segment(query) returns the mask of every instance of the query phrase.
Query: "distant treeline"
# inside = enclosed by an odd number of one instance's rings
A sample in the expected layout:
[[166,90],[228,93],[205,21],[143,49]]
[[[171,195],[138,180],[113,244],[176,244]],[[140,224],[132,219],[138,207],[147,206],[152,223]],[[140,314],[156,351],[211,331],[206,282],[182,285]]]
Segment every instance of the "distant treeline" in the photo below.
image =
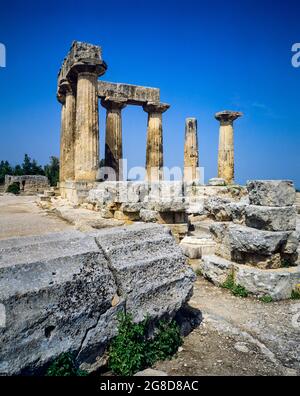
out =
[[3,184],[5,179],[5,175],[13,175],[17,176],[28,175],[43,175],[48,177],[51,186],[55,186],[59,180],[59,160],[56,156],[51,156],[49,164],[42,166],[38,164],[36,160],[32,159],[26,154],[25,154],[23,162],[21,165],[12,166],[8,161],[0,161],[0,184]]

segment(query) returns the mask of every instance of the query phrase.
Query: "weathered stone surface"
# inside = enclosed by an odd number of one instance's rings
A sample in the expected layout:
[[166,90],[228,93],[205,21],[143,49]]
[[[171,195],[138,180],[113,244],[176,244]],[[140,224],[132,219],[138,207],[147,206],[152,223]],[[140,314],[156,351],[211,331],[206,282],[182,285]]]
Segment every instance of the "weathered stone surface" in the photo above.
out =
[[254,205],[250,205],[245,208],[245,222],[247,226],[263,230],[276,231],[288,231],[296,229],[296,220],[297,214],[295,206],[283,207],[271,207]]
[[42,193],[45,191],[43,190],[49,189],[50,184],[48,179],[46,176],[34,175],[13,176],[9,175],[5,175],[5,182],[4,191],[6,191],[9,185],[15,183],[19,184],[21,193],[27,194],[27,195],[31,194]]
[[142,221],[147,222],[155,222],[157,221],[158,213],[156,211],[144,209],[141,209],[140,213],[140,217]]
[[296,194],[293,182],[286,180],[254,180],[247,183],[247,189],[249,194],[250,204],[254,205],[265,206],[272,206],[276,207],[291,206],[295,204]]
[[193,236],[187,236],[181,241],[180,246],[184,254],[191,259],[196,259],[201,258],[203,254],[204,255],[214,254],[216,244],[212,239],[208,238],[200,238]]
[[225,244],[232,252],[254,253],[258,254],[269,255],[281,251],[281,249],[287,241],[290,234],[290,232],[275,232],[258,230],[249,227],[232,224],[228,225],[225,223],[219,225],[215,224],[211,226],[211,231],[217,242]]
[[232,220],[231,209],[229,205],[232,201],[230,199],[226,198],[217,197],[214,197],[207,199],[205,203],[205,208],[211,216],[212,216],[218,221],[228,221]]
[[245,222],[245,210],[247,206],[246,203],[242,202],[234,202],[227,205],[226,206],[228,211],[230,211],[230,213],[232,220],[235,224],[244,224]]
[[184,157],[184,182],[190,182],[200,179],[199,166],[198,138],[197,131],[197,118],[187,118],[185,124],[185,134]]
[[248,266],[246,265],[237,264],[214,255],[203,256],[202,261],[203,261],[201,269],[204,276],[218,286],[222,285],[230,274],[233,274],[235,283],[244,287],[251,294],[257,297],[270,296],[275,300],[281,300],[290,298],[292,291],[296,288],[300,281],[300,267],[285,268],[265,270]]
[[75,353],[76,361],[84,370],[95,370],[101,363],[101,357],[108,343],[117,331],[117,315],[119,311],[125,310],[132,313],[135,321],[142,320],[148,314],[151,320],[166,316],[173,317],[191,296],[195,275],[168,231],[164,226],[139,224],[135,226],[94,232],[87,235],[77,232],[53,234],[42,237],[19,238],[0,241],[0,301],[6,308],[7,326],[0,329],[0,373],[4,375],[37,373],[63,352]]
[[202,264],[201,268],[203,276],[215,284],[215,285],[220,286],[225,282],[227,278],[232,272],[233,266],[232,262],[218,256],[212,255],[202,256]]
[[168,374],[162,371],[158,370],[156,370],[149,368],[150,369],[146,369],[135,374],[134,376],[139,376],[154,377],[158,376],[159,377],[164,376],[168,376]]
[[225,179],[221,178],[211,178],[208,183],[209,186],[226,186],[226,183]]
[[128,84],[118,83],[114,83],[102,81],[98,81],[98,93],[99,97],[104,98],[109,97],[113,99],[124,99],[128,104],[132,104],[139,105],[144,104],[148,102],[160,102],[160,90],[157,88],[152,88],[134,85]]
[[271,296],[275,300],[290,299],[292,291],[300,281],[300,267],[295,267],[284,269],[263,270],[243,265],[234,264],[235,274],[235,282],[246,288],[248,292],[258,297],[267,296]]
[[[0,300],[6,310],[6,327],[0,330],[1,347],[0,356],[0,374],[29,374],[36,371],[63,352],[69,352],[80,353],[82,345],[90,329],[96,326],[100,316],[110,308],[112,299],[117,292],[117,287],[113,276],[102,253],[98,248],[93,238],[82,236],[76,239],[72,233],[69,239],[67,234],[53,236],[48,243],[47,237],[25,238],[20,241],[23,245],[15,249],[9,240],[1,242],[0,277]],[[102,341],[108,340],[113,334],[106,333],[106,337]]]
[[134,314],[135,320],[141,320],[148,314],[152,319],[160,317],[167,310],[170,315],[176,312],[192,294],[192,286],[195,276],[191,268],[186,265],[185,258],[166,227],[147,224],[138,224],[128,228],[122,228],[98,233],[96,240],[101,247],[117,280],[119,291],[126,300],[126,311]]

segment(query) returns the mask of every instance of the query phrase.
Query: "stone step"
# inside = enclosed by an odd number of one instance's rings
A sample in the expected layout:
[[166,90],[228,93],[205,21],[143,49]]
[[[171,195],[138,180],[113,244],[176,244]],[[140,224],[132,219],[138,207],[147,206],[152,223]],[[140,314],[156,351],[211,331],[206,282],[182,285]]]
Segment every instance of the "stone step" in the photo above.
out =
[[195,236],[200,235],[206,235],[210,236],[210,227],[214,222],[211,220],[204,220],[206,221],[195,222],[191,224],[192,231],[190,233]]
[[20,241],[16,238],[9,239],[0,241],[0,269],[3,268],[17,265],[37,263],[45,260],[49,261],[61,257],[73,256],[76,254],[82,254],[93,251],[98,251],[97,245],[95,244],[94,239],[83,234],[79,236],[75,233],[64,232],[66,233],[61,233],[49,234],[43,237],[26,237],[20,238]]

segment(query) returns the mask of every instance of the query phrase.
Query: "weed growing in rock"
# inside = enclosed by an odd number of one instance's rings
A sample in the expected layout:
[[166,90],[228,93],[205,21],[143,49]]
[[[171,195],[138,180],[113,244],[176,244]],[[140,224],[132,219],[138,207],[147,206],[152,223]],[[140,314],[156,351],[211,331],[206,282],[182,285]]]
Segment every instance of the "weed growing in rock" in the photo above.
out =
[[265,295],[261,297],[260,296],[259,300],[264,303],[272,303],[274,301],[272,297],[269,295]]
[[129,376],[152,365],[157,361],[171,358],[177,351],[182,342],[178,325],[174,322],[160,321],[154,332],[154,336],[148,340],[147,333],[149,323],[147,319],[140,323],[134,323],[130,315],[120,314],[119,319],[118,334],[112,342],[109,351],[109,368],[117,375]]
[[89,374],[88,373],[77,368],[73,357],[72,354],[68,353],[63,353],[56,359],[55,359],[48,369],[46,373],[46,376],[86,376]]
[[223,288],[230,290],[233,295],[236,296],[244,298],[248,297],[249,293],[248,292],[243,286],[236,284],[234,278],[234,274],[232,273],[233,274],[229,274],[226,280],[222,285]]
[[293,290],[291,294],[291,298],[292,300],[296,300],[300,299],[300,292],[297,290]]

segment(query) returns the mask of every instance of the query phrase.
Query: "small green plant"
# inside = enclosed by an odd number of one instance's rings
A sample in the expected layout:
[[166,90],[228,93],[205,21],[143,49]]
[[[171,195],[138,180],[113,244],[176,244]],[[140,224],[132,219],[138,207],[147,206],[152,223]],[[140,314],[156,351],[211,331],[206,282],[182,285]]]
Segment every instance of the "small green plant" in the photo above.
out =
[[178,348],[182,343],[182,340],[178,326],[175,321],[171,322],[161,321],[155,330],[154,335],[151,339],[147,339],[147,331],[149,323],[148,318],[140,323],[134,323],[132,319],[131,315],[126,315],[122,313],[119,316],[118,334],[112,342],[109,351],[109,360],[108,364],[110,369],[117,375],[127,376],[131,375],[152,365],[159,360],[164,360],[172,357],[177,352]]
[[272,297],[269,295],[265,295],[261,297],[260,296],[259,300],[264,303],[272,303],[274,301]]
[[48,369],[46,373],[46,376],[86,376],[89,374],[88,373],[77,368],[73,357],[72,354],[68,353],[63,353],[56,359],[55,359]]
[[19,183],[13,182],[15,183],[10,184],[7,188],[6,191],[7,193],[11,193],[17,195],[20,193],[20,187]]
[[226,280],[222,285],[223,288],[230,290],[233,295],[235,296],[244,298],[248,297],[249,293],[248,292],[244,287],[240,285],[235,283],[234,276],[234,274],[232,273],[228,275]]
[[202,270],[199,268],[197,268],[195,272],[197,276],[202,276]]
[[291,298],[292,300],[296,300],[300,299],[300,291],[296,290],[293,290],[291,294]]

